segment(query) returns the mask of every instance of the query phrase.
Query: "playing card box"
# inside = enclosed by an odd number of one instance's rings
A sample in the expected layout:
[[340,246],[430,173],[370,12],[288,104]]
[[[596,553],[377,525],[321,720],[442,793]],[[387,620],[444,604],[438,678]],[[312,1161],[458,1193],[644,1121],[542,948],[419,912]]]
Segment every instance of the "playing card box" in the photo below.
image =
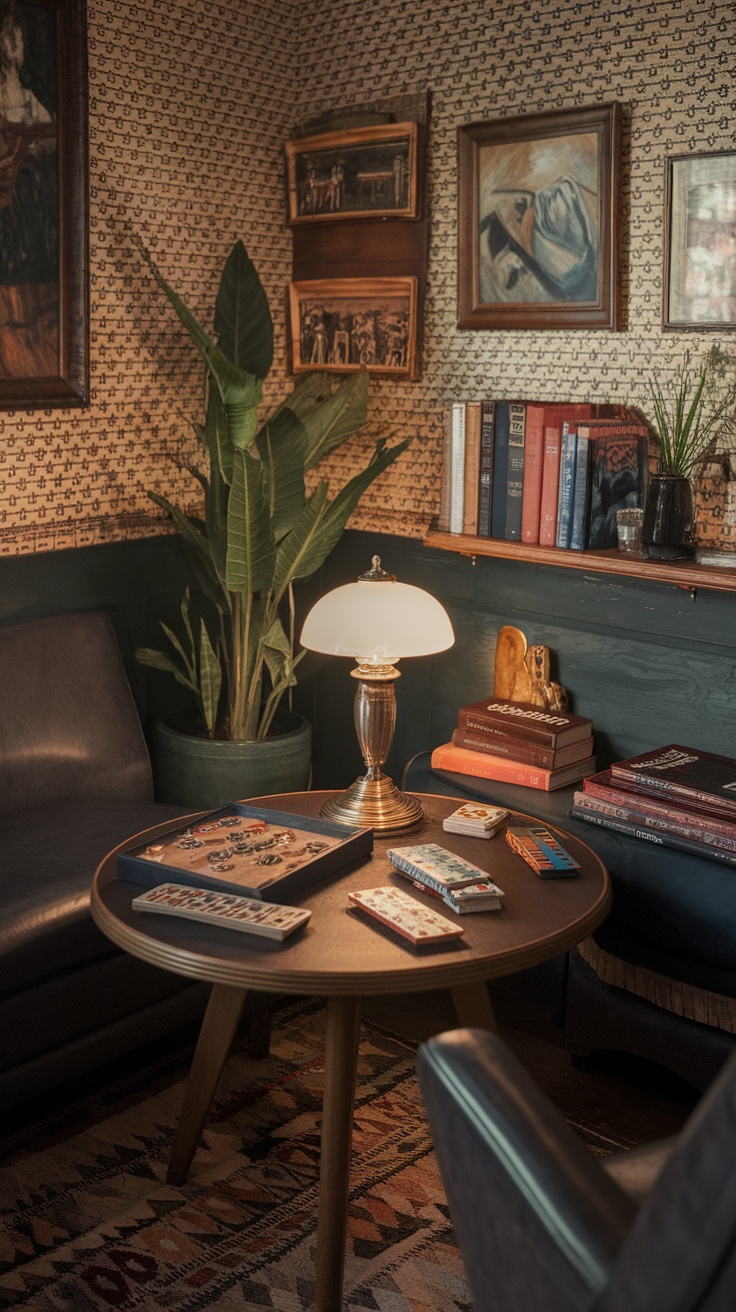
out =
[[373,845],[373,829],[347,826],[342,823],[249,806],[243,803],[230,803],[208,814],[191,817],[145,843],[134,843],[117,857],[117,877],[151,889],[168,878],[179,884],[280,902],[301,893],[347,866],[370,855]]
[[447,832],[466,834],[477,837],[489,839],[497,833],[510,814],[507,809],[488,804],[472,802],[463,804],[443,820],[443,829]]
[[545,826],[536,826],[509,826],[506,833],[506,838],[509,845],[542,878],[555,878],[577,876],[579,865],[562,846],[557,838]]

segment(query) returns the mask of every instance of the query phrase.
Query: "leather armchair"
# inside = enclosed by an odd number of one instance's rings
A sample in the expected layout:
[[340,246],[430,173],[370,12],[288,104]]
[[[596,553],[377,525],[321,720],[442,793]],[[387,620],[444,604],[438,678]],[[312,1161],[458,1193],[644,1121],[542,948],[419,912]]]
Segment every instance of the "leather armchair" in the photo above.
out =
[[736,1055],[729,1060],[677,1138],[600,1160],[590,1154],[499,1037],[479,1030],[459,1030],[434,1038],[419,1048],[419,1077],[457,1238],[464,1259],[475,1312],[731,1312],[736,1306]]

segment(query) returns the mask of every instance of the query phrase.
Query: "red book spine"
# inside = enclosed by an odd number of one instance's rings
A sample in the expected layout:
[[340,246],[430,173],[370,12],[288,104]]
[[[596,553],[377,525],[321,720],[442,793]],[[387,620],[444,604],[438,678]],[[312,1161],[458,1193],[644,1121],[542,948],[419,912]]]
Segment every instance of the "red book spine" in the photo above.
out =
[[587,792],[575,793],[574,802],[575,806],[611,817],[646,825],[650,828],[692,839],[716,847],[736,853],[736,839],[727,837],[715,830],[704,817],[701,822],[696,816],[682,820],[676,820],[652,812],[643,800],[640,806],[622,804],[604,800]]
[[679,800],[683,805],[709,809],[719,815],[736,817],[736,798],[732,803],[724,798],[716,797],[710,793],[676,783],[670,780],[659,779],[655,780],[650,776],[616,762],[611,768],[614,779],[623,781],[627,787],[636,783],[639,791],[655,796],[670,795]]
[[491,738],[486,736],[480,731],[473,731],[459,727],[452,733],[452,742],[454,746],[499,756],[521,763],[553,770],[555,763],[555,750],[548,747],[538,747],[528,741],[495,735]]
[[539,541],[540,545],[555,545],[556,539],[558,493],[561,450],[561,422],[552,423],[544,426],[543,445],[542,477],[540,503]]
[[585,792],[615,805],[630,806],[644,811],[648,814],[672,820],[678,823],[695,823],[736,841],[736,822],[708,812],[704,807],[698,808],[672,805],[670,799],[645,793],[632,785],[626,788],[616,787],[610,771],[605,771],[585,779],[583,786]]

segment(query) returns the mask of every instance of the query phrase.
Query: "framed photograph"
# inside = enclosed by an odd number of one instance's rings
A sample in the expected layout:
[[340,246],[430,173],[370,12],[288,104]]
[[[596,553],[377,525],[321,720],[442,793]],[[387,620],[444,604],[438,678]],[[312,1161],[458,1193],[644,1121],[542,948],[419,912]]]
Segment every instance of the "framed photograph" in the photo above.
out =
[[483,329],[618,328],[618,176],[620,164],[620,106],[614,103],[595,107],[473,123],[458,128],[459,198],[458,233],[458,327]]
[[289,220],[292,225],[337,220],[388,217],[410,219],[418,218],[417,123],[411,122],[331,132],[288,142],[286,146],[288,181]]
[[369,372],[412,378],[417,377],[417,279],[413,277],[318,280],[292,283],[290,289],[290,312],[292,367],[294,373],[325,369],[340,373],[354,372],[364,366]]
[[667,162],[665,216],[665,270],[663,296],[663,328],[668,329],[712,329],[733,328],[736,324],[736,150],[672,157]]
[[16,0],[0,17],[0,358],[0,404],[1,408],[79,406],[88,403],[87,112],[86,12],[84,0]]

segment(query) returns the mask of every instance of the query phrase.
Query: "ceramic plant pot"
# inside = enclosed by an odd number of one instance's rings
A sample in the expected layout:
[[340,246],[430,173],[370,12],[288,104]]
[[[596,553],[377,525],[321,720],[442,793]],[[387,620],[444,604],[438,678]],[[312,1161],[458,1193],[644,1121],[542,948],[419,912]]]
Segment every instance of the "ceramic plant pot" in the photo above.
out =
[[694,553],[693,532],[693,504],[690,480],[683,476],[657,473],[650,477],[647,494],[642,532],[643,554],[650,559],[675,560],[691,557]]
[[309,786],[311,767],[311,725],[296,712],[282,711],[274,722],[278,732],[260,742],[239,742],[210,739],[172,728],[159,721],[155,726],[151,744],[156,800],[199,809],[213,808],[226,803],[269,794],[304,790]]

